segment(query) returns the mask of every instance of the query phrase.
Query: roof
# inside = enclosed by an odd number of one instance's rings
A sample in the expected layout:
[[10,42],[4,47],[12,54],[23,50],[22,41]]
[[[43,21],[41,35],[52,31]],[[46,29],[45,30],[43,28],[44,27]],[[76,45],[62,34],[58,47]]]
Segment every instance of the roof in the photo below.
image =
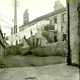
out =
[[59,13],[65,11],[66,11],[66,7],[63,8],[58,10],[56,10],[54,11],[44,15],[37,18],[31,21],[24,25],[19,26],[22,27],[26,25],[30,24],[34,22],[39,21],[46,18]]

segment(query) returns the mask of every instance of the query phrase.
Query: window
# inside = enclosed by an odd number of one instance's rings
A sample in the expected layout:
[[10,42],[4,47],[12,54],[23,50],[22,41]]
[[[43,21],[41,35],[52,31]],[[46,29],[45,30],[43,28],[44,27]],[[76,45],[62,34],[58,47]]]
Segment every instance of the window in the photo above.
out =
[[54,17],[54,23],[57,24],[57,17]]
[[54,36],[54,42],[57,42],[57,36]]
[[63,22],[66,22],[66,13],[64,13],[63,16]]
[[66,41],[66,34],[63,34],[63,41]]

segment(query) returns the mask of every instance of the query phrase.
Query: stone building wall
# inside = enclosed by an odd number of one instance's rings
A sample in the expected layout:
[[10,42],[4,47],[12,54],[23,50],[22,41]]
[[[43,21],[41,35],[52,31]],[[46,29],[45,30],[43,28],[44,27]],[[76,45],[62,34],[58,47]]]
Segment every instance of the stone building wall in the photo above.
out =
[[70,0],[70,39],[71,51],[72,59],[72,63],[74,63],[78,64],[79,62],[79,45],[78,47],[79,43],[79,39],[78,32],[78,26],[77,28],[78,24],[78,11],[77,10],[78,4],[77,0],[72,0],[74,1]]
[[[14,40],[20,39],[21,40],[24,36],[25,34],[26,38],[29,38],[30,36],[30,28],[32,31],[33,32],[39,33],[37,31],[37,26],[40,30],[41,28],[39,27],[42,27],[43,29],[42,30],[45,28],[43,27],[47,24],[49,24],[50,27],[50,25],[55,26],[55,28],[57,31],[56,35],[57,37],[57,41],[62,41],[63,39],[63,32],[64,30],[66,34],[66,26],[65,28],[66,24],[65,26],[66,23],[63,24],[63,14],[65,13],[66,15],[66,8],[63,7],[63,8],[52,12],[37,18],[31,21],[25,25],[20,26],[19,30],[20,28],[20,32],[15,34],[8,37],[8,41],[9,41],[11,45],[11,41],[13,45],[17,44],[15,43],[16,41]],[[54,41],[55,33],[54,32],[50,32],[50,36],[53,41]],[[56,22],[55,20],[56,17]],[[63,26],[63,31],[62,29]]]
[[[71,63],[74,64],[79,64],[79,41],[78,28],[78,13],[77,9],[78,5],[78,0],[69,0],[69,14],[70,18],[69,16],[70,22],[70,27],[69,25],[70,29],[70,53]],[[67,29],[68,30],[68,26]],[[68,16],[67,15],[67,17],[68,17]],[[69,31],[67,31],[67,32],[68,32]]]

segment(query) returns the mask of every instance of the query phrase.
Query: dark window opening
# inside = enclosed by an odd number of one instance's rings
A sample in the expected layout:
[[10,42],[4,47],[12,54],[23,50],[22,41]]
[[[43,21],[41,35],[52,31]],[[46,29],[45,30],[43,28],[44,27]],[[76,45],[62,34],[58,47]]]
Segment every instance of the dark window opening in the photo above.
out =
[[54,36],[54,42],[57,42],[57,36]]
[[63,34],[63,41],[66,41],[66,34]]
[[66,13],[64,13],[63,16],[63,22],[66,22]]
[[54,18],[54,23],[57,24],[57,17]]

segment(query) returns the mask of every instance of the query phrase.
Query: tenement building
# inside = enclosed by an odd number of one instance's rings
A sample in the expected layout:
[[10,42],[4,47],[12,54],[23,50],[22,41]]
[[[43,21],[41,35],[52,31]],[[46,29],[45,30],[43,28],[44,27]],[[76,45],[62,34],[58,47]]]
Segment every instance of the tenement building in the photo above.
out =
[[41,45],[53,42],[61,41],[65,41],[66,39],[66,7],[64,7],[60,0],[56,0],[55,3],[54,7],[54,11],[39,17],[29,22],[29,15],[28,10],[25,11],[23,15],[23,26],[22,24],[19,28],[19,33],[14,34],[8,37],[8,39],[9,43],[14,45],[16,44],[16,40],[18,40],[19,43],[27,42],[24,40],[24,36],[27,38],[25,39],[30,39],[32,42],[33,44],[33,40],[37,45]]

